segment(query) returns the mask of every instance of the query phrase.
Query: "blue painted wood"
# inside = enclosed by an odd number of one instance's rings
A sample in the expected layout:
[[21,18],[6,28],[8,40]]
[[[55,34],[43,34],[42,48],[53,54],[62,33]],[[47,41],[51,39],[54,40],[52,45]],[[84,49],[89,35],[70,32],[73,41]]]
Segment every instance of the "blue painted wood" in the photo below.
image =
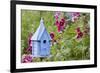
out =
[[[50,43],[48,39],[49,39],[46,29],[43,33],[43,34],[41,38],[41,55],[48,56],[50,53]],[[46,41],[45,43],[43,42]]]
[[[50,55],[50,47],[51,43],[50,42],[51,38],[46,29],[43,22],[43,19],[41,19],[40,24],[36,31],[33,35],[31,39],[32,41],[33,39],[32,44],[32,53],[33,57],[46,57]],[[38,41],[39,41],[39,42],[38,43]]]
[[39,42],[32,42],[32,55],[35,57],[37,57],[39,53],[39,49],[37,49],[41,47],[40,46]]

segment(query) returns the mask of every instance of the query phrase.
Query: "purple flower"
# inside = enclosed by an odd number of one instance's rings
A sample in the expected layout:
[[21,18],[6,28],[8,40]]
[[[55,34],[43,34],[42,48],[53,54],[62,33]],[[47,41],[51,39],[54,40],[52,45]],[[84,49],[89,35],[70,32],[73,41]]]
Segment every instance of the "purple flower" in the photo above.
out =
[[72,15],[72,22],[75,22],[78,18],[80,15],[80,13],[78,12],[73,12]]
[[55,12],[55,15],[54,16],[56,20],[59,18],[60,14],[60,12]]
[[79,17],[80,15],[80,13],[78,12],[73,12],[72,14],[73,18],[75,16]]
[[28,54],[24,54],[22,57],[22,63],[28,63],[32,62],[32,55]]
[[29,46],[27,49],[28,52],[32,52],[32,46]]

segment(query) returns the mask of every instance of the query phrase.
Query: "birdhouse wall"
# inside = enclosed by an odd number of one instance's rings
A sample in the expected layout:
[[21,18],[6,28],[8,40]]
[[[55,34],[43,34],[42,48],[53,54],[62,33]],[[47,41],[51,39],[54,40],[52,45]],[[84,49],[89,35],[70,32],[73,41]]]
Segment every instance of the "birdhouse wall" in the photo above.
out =
[[40,46],[39,42],[40,43],[41,42],[35,41],[33,41],[32,44],[32,55],[35,57],[39,56]]
[[41,39],[41,55],[44,56],[48,56],[50,53],[50,37],[49,39],[47,31],[44,31],[42,36]]
[[[43,45],[50,46],[50,41],[49,43],[50,39],[48,35],[47,31],[44,31],[41,37],[41,47]],[[44,40],[46,40],[45,44],[44,41]]]

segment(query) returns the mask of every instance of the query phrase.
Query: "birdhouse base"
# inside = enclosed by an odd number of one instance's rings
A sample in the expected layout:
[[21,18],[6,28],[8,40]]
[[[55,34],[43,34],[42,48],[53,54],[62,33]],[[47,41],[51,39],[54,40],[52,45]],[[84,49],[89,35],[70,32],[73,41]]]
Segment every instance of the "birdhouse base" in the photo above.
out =
[[33,58],[43,58],[50,57],[50,55],[46,55],[48,56],[33,56]]

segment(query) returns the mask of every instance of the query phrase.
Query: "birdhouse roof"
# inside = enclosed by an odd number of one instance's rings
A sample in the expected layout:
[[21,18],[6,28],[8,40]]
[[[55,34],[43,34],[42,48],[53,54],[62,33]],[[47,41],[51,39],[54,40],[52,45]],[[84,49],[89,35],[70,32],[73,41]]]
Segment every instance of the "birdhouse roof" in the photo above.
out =
[[44,25],[44,22],[42,18],[41,18],[39,27],[38,27],[36,31],[33,35],[31,39],[32,40],[40,40],[41,37],[44,31],[46,31],[48,35],[49,40],[51,40],[51,38],[46,29]]

